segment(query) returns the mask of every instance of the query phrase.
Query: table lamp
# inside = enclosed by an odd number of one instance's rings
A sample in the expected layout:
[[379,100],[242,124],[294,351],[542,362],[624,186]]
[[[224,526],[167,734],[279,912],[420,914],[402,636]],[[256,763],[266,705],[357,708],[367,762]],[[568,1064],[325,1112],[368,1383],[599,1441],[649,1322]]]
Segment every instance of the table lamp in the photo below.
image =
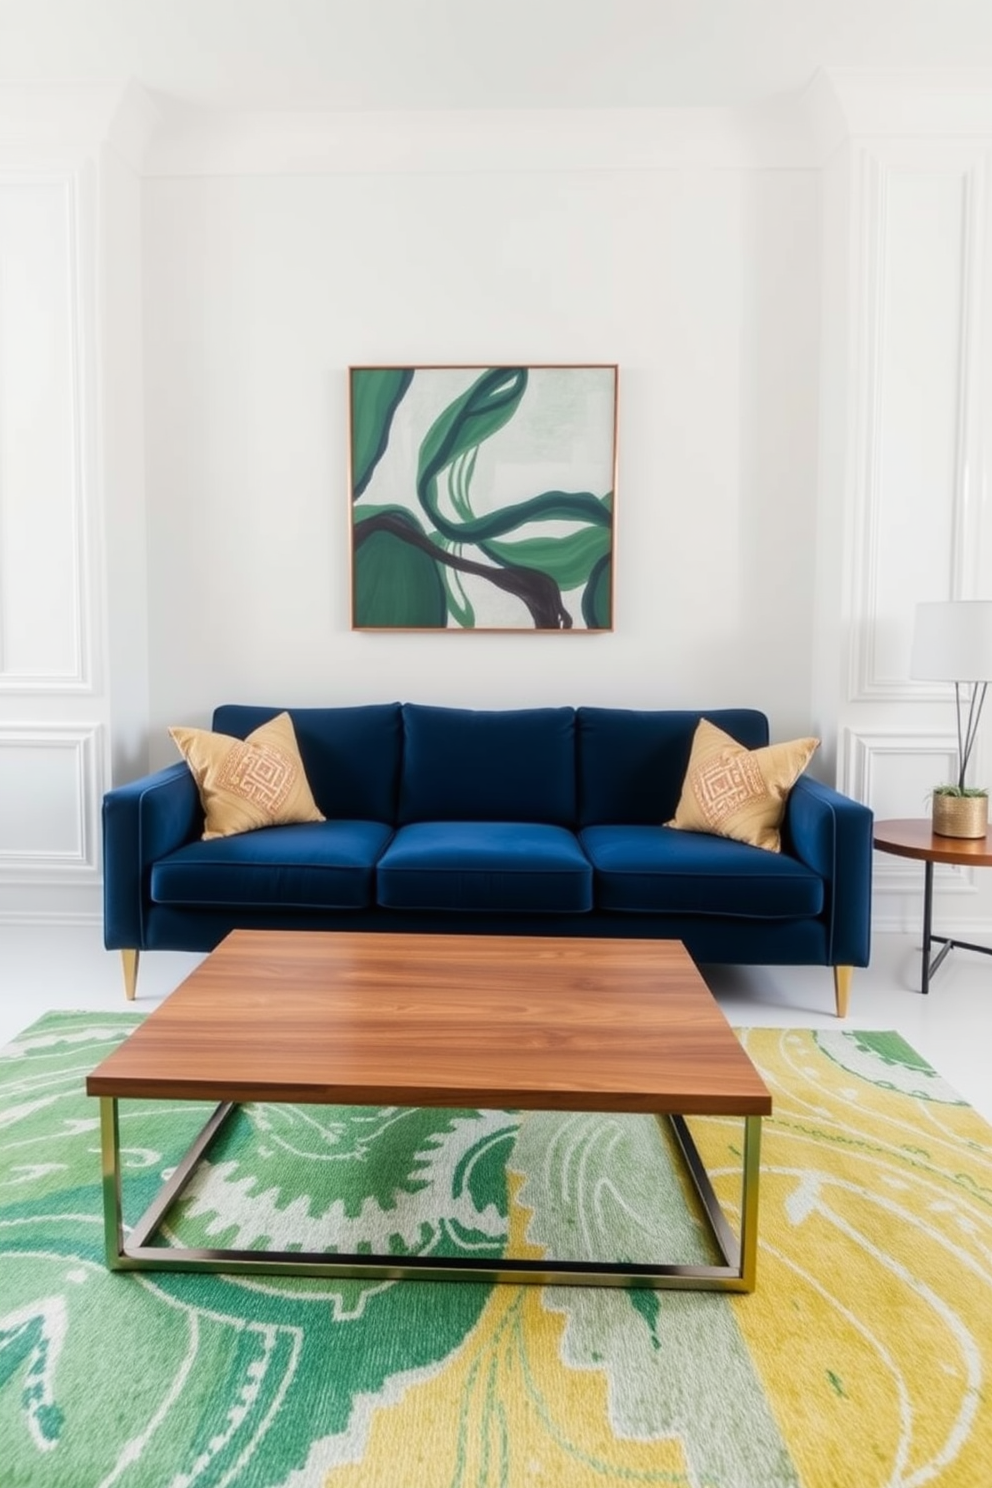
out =
[[944,835],[973,837],[985,835],[988,824],[988,790],[966,787],[966,771],[973,750],[988,684],[992,679],[992,600],[921,602],[916,608],[911,660],[911,677],[954,683],[957,716],[958,764],[956,784],[934,788],[934,830]]

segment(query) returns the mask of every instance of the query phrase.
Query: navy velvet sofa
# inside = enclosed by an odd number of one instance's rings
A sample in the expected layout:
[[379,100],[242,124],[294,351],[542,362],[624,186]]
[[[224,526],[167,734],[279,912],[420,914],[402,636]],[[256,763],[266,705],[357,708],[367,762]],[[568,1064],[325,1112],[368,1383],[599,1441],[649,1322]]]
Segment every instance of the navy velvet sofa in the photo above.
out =
[[[147,949],[210,950],[237,927],[678,938],[699,963],[813,964],[833,967],[838,1014],[845,1014],[852,968],[869,963],[872,816],[868,809],[804,774],[791,791],[778,855],[726,839],[662,826],[675,812],[700,713],[591,707],[485,711],[397,703],[346,707],[289,709],[311,789],[326,822],[275,827],[203,842],[203,815],[194,779],[184,761],[108,792],[104,802],[105,945],[123,952],[127,996],[135,996],[138,952]],[[750,749],[768,744],[768,719],[758,710],[708,710],[705,716]],[[283,709],[227,704],[214,712],[213,730],[242,738]]]

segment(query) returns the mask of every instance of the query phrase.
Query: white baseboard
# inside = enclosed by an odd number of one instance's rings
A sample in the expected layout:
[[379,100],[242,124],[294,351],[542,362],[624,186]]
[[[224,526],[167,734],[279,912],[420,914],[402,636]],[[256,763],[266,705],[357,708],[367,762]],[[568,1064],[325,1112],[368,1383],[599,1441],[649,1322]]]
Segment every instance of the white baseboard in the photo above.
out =
[[0,924],[101,924],[103,916],[103,893],[101,884],[0,884]]
[[[936,905],[932,917],[932,934],[957,938],[964,938],[992,945],[992,922],[988,919],[969,919],[957,916],[942,915]],[[888,911],[874,914],[871,923],[872,933],[903,933],[922,938],[923,913],[921,904],[916,910],[899,913]]]
[[53,909],[49,911],[35,910],[0,909],[0,925],[40,926],[45,924],[54,925],[75,925],[100,926],[102,922],[102,913],[89,911],[74,911]]

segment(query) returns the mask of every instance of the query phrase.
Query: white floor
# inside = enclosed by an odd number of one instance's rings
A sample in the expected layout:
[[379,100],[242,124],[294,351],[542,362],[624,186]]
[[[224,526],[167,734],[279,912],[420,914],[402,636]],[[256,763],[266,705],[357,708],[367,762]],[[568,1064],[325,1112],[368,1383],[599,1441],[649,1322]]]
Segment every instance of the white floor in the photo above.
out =
[[[992,957],[955,949],[941,967],[926,998],[919,994],[920,956],[918,939],[908,935],[875,934],[871,967],[854,973],[848,1026],[896,1030],[980,1111],[992,1122]],[[125,1003],[118,953],[103,950],[100,926],[0,926],[0,1046],[48,1010],[151,1011],[203,958],[184,953],[152,952],[141,957],[136,1003]],[[832,974],[826,968],[706,967],[703,972],[729,1019],[735,1025],[835,1027]]]

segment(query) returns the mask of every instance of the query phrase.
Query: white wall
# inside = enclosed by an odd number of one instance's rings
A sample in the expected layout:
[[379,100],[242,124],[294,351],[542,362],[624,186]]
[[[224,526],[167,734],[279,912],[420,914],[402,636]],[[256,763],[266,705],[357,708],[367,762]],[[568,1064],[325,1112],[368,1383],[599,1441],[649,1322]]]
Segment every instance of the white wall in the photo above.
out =
[[0,154],[0,919],[10,905],[27,917],[95,912],[99,902],[99,803],[105,783],[106,711],[99,647],[99,584],[96,578],[92,503],[97,495],[92,363],[94,297],[87,243],[92,241],[93,200],[90,179],[83,170],[52,161],[38,161],[31,170],[6,168]]
[[[932,786],[956,777],[957,738],[952,686],[911,679],[910,652],[915,605],[922,601],[992,597],[992,524],[989,520],[988,457],[992,348],[983,319],[989,292],[988,203],[983,184],[992,156],[982,144],[957,140],[922,146],[871,138],[859,143],[849,162],[860,209],[854,290],[861,333],[849,376],[855,414],[851,430],[849,561],[844,602],[849,638],[838,718],[841,730],[842,787],[870,803],[879,819],[927,816]],[[936,880],[943,901],[937,920],[953,915],[957,927],[983,933],[992,915],[992,875],[959,868],[938,868]],[[919,921],[920,866],[878,853],[876,860],[876,924],[898,927]],[[980,735],[968,783],[992,784],[988,725]]]
[[0,89],[0,920],[97,919],[102,901],[100,803],[108,783],[146,768],[148,734],[145,510],[143,481],[140,180],[127,146],[141,141],[141,91],[102,87]]
[[[820,596],[817,617],[817,712],[837,725],[839,787],[872,806],[877,819],[927,817],[932,786],[954,777],[957,748],[952,687],[910,678],[911,635],[917,602],[992,597],[992,500],[989,435],[992,430],[992,222],[988,184],[992,167],[992,94],[948,85],[947,79],[839,73],[821,90],[841,118],[823,168],[823,356],[821,385]],[[935,929],[992,943],[992,872],[939,866],[935,872]],[[877,929],[919,929],[922,915],[922,867],[917,863],[878,852],[875,856],[873,919]],[[992,716],[982,728],[969,781],[992,785]]]
[[[167,724],[205,721],[220,700],[329,704],[398,698],[477,706],[589,702],[642,706],[748,704],[768,710],[778,737],[809,729],[817,439],[819,226],[817,177],[812,170],[527,169],[527,141],[510,138],[497,164],[480,172],[424,170],[147,180],[143,196],[152,754],[171,760]],[[346,408],[346,367],[373,362],[618,362],[620,367],[615,630],[610,635],[371,634],[350,632]]]
[[102,466],[101,495],[105,654],[108,682],[111,779],[115,781],[136,778],[148,769],[149,658],[148,653],[148,554],[145,485],[144,390],[144,343],[142,317],[141,179],[114,149],[104,146],[100,154],[100,256],[99,419]]
[[[207,721],[218,702],[341,703],[399,698],[483,707],[583,702],[638,706],[754,705],[769,712],[775,738],[816,731],[824,742],[813,769],[886,815],[924,815],[926,793],[954,748],[949,695],[906,676],[915,600],[992,595],[988,434],[992,426],[992,287],[989,272],[992,93],[834,73],[799,103],[749,115],[724,110],[402,115],[160,116],[140,89],[0,101],[0,174],[16,252],[54,346],[39,393],[53,437],[19,467],[0,436],[0,818],[0,916],[94,911],[99,885],[98,814],[103,785],[175,758],[166,727]],[[605,635],[352,633],[349,622],[346,367],[378,362],[618,362],[620,375],[615,632]],[[938,874],[939,924],[990,939],[992,874]],[[910,929],[920,924],[920,873],[914,865],[878,858],[875,924]],[[36,332],[6,311],[0,433],[18,413],[23,365],[36,368]],[[39,181],[48,206],[65,201],[62,236],[37,225]],[[36,495],[38,473],[54,460],[62,475]],[[988,722],[979,767],[992,765]]]

